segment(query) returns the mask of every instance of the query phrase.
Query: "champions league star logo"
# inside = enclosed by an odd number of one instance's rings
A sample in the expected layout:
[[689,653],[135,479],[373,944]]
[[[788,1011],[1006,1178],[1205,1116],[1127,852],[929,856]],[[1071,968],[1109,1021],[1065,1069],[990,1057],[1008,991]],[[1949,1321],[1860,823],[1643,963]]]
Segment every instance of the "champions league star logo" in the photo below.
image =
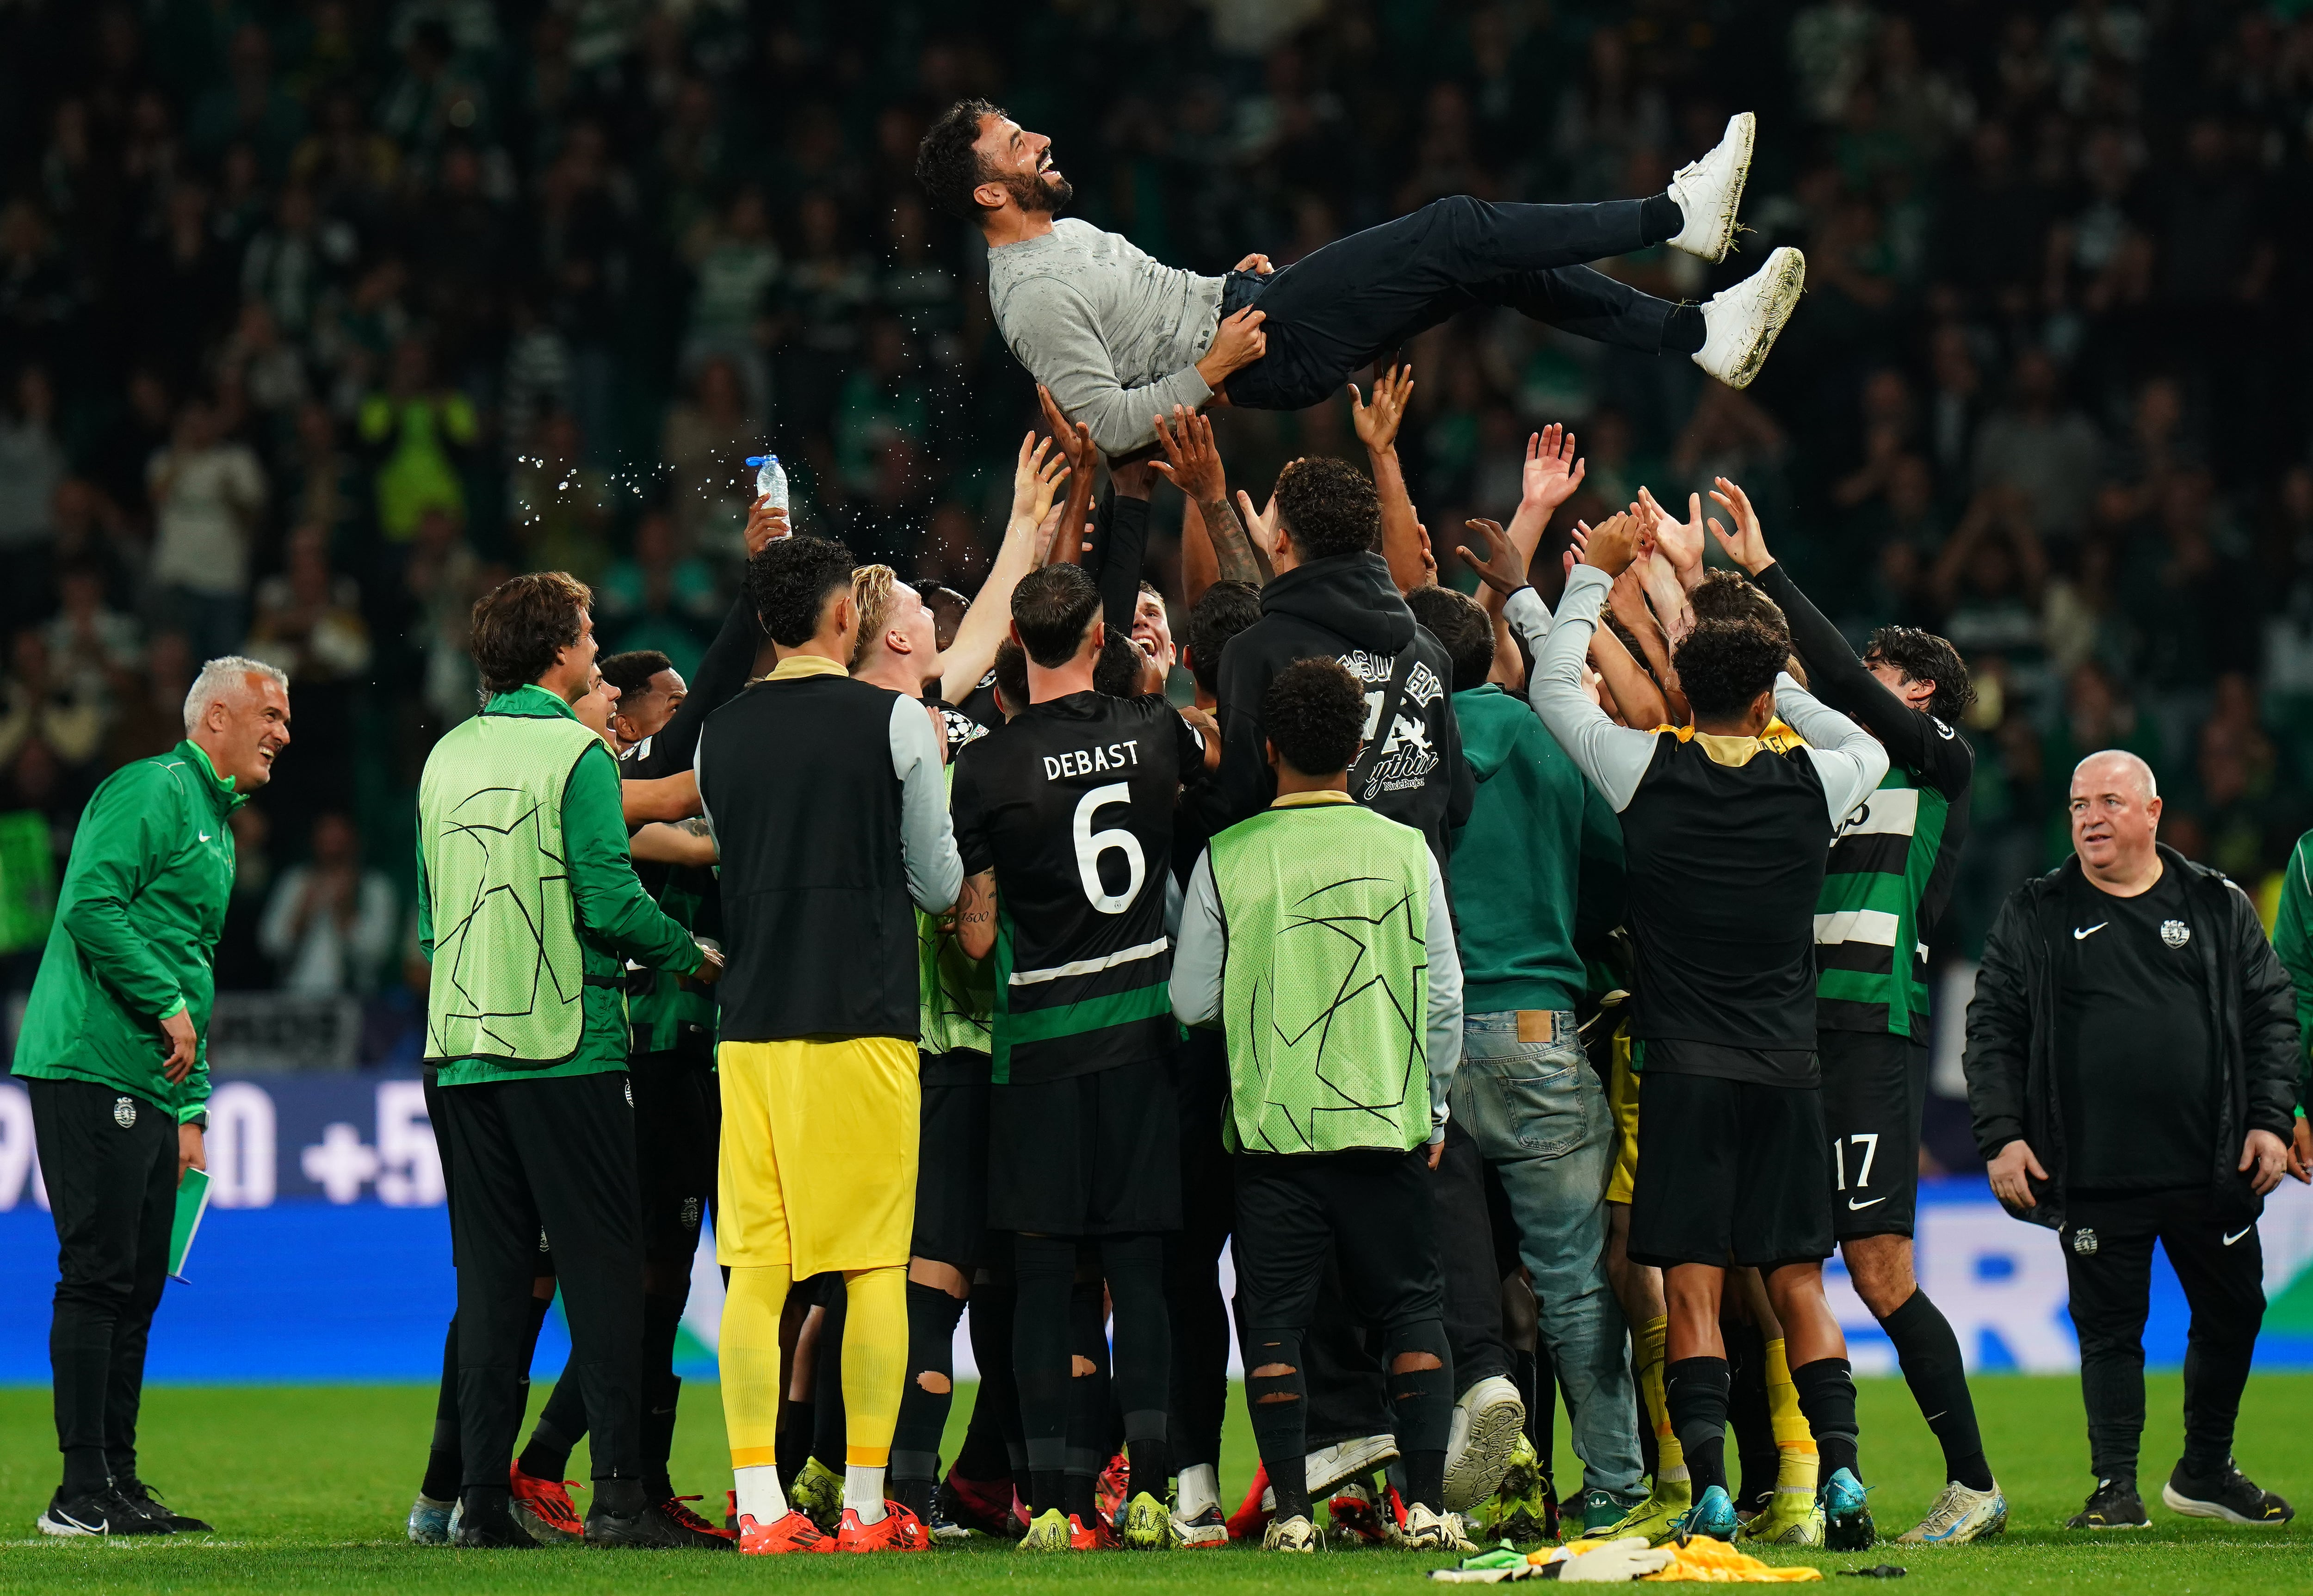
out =
[[117,1098],[112,1112],[112,1117],[116,1124],[124,1130],[133,1128],[137,1118],[136,1101],[130,1097],[124,1095]]
[[2171,949],[2180,949],[2189,942],[2191,934],[2189,926],[2180,919],[2167,919],[2161,925],[2160,934],[2165,944]]

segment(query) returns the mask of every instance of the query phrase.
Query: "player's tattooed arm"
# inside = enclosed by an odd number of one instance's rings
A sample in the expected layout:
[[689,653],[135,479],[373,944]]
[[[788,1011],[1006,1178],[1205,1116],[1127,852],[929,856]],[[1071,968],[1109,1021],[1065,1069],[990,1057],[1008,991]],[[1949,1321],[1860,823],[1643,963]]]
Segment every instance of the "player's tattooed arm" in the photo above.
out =
[[967,877],[953,916],[954,934],[965,955],[974,959],[986,959],[995,946],[996,877],[992,868]]
[[[1149,462],[1149,469],[1165,476],[1179,488],[1205,534],[1214,569],[1204,587],[1215,581],[1242,581],[1259,586],[1270,574],[1255,547],[1228,502],[1223,462],[1216,446],[1209,418],[1177,406],[1169,420],[1162,415],[1154,418],[1157,442],[1165,458]],[[1190,547],[1184,517],[1183,548]]]
[[637,861],[674,865],[710,866],[717,863],[717,846],[707,832],[702,820],[695,819],[678,823],[652,822],[633,833],[629,839],[630,853]]

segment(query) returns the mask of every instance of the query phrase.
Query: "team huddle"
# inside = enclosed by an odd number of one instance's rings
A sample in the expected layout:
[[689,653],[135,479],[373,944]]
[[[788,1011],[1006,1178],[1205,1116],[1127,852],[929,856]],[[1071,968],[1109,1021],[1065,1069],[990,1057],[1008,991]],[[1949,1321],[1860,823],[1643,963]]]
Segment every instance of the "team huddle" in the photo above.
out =
[[[1848,1352],[1821,1271],[1840,1250],[1944,1452],[1947,1486],[1897,1539],[1964,1545],[2005,1528],[1955,1335],[1911,1269],[1929,1007],[1925,940],[1949,897],[1969,812],[1968,673],[1945,639],[1887,627],[1859,655],[1775,561],[1744,490],[1723,478],[1680,519],[1650,495],[1544,549],[1547,524],[1584,478],[1573,436],[1554,425],[1528,442],[1516,515],[1468,528],[1477,599],[1444,585],[1394,452],[1413,378],[1394,366],[1350,404],[1368,461],[1294,460],[1264,509],[1228,491],[1205,405],[1298,405],[1467,301],[1499,303],[1750,380],[1797,294],[1796,255],[1704,307],[1663,305],[1565,262],[1662,241],[1716,261],[1732,246],[1751,121],[1651,199],[1592,207],[1436,206],[1276,272],[1256,256],[1223,281],[1174,271],[1054,211],[1069,197],[1046,141],[971,101],[927,136],[919,174],[989,237],[996,314],[1040,388],[1051,437],[1023,440],[1003,544],[977,597],[907,583],[756,505],[745,593],[690,683],[655,653],[595,659],[585,588],[558,574],[514,578],[476,607],[475,645],[490,702],[429,761],[418,842],[434,976],[428,1059],[461,1280],[415,1539],[513,1547],[550,1539],[778,1553],[920,1549],[979,1530],[1036,1551],[1315,1546],[1330,1534],[1441,1552],[1488,1537],[1608,1542],[1579,1578],[1631,1578],[1668,1539],[1860,1548],[1875,1542]],[[734,1483],[720,1525],[691,1510],[667,1474],[690,1257],[708,1212],[727,1282],[718,1352]],[[1182,490],[1185,634],[1141,577],[1156,478]],[[573,1330],[572,1363],[517,1456],[527,1355],[558,1282]],[[1217,1478],[1233,1329],[1262,1470],[1232,1515]],[[2181,1464],[2170,1506],[2256,1523],[2289,1516],[2227,1457],[2201,1500]],[[981,1379],[960,1454],[941,1464],[964,1315]],[[1343,309],[1335,281],[1385,254],[1410,282]],[[582,1523],[559,1475],[591,1427],[596,1502]],[[1584,1476],[1561,1490],[1549,1462],[1561,1397]],[[2074,1525],[2122,1524],[2109,1478]]]

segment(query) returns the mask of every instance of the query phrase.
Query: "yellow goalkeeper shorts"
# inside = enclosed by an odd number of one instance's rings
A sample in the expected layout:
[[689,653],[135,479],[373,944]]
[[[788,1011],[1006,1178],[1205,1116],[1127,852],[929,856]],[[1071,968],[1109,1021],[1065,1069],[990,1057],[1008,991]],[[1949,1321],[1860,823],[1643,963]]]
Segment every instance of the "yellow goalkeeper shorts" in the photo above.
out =
[[1627,1206],[1633,1201],[1638,1153],[1637,1142],[1640,1100],[1640,1079],[1631,1066],[1631,1045],[1625,1021],[1617,1030],[1612,1040],[1611,1066],[1607,1084],[1607,1098],[1616,1127],[1615,1157],[1605,1200]]
[[915,1042],[892,1038],[833,1038],[761,1042],[722,1042],[717,1050],[722,1108],[716,1254],[725,1267],[783,1266],[796,1280],[828,1270],[849,1271],[906,1265],[910,1250],[920,1129],[919,1057]]

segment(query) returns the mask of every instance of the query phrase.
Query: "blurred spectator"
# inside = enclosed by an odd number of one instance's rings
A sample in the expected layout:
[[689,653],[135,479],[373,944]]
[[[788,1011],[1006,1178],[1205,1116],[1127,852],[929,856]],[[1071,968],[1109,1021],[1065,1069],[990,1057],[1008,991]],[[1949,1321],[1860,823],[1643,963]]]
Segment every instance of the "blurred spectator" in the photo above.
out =
[[184,633],[173,629],[154,633],[145,647],[141,683],[131,696],[115,704],[112,733],[106,750],[105,762],[113,767],[168,751],[184,738],[183,706],[200,663]]
[[595,594],[598,623],[617,651],[656,650],[665,654],[686,677],[695,670],[699,653],[719,624],[725,606],[711,572],[699,558],[681,553],[671,517],[663,509],[648,511],[637,524],[632,555],[610,567]]
[[251,541],[267,496],[267,483],[257,457],[246,445],[221,438],[219,416],[212,404],[198,399],[181,407],[171,444],[154,454],[146,474],[155,513],[156,535],[151,574],[165,612],[187,635],[199,658],[206,660],[232,653],[243,636]]
[[292,534],[286,545],[285,571],[262,580],[255,590],[255,614],[245,653],[286,671],[303,704],[308,688],[364,677],[371,658],[370,640],[361,611],[359,588],[355,579],[331,571],[328,535],[321,527],[305,526]]
[[374,989],[379,970],[392,947],[400,925],[399,905],[393,887],[382,873],[363,868],[358,837],[350,820],[342,813],[324,813],[312,822],[310,861],[282,872],[269,896],[259,932],[260,947],[278,969],[281,989],[302,995],[366,995]]
[[592,584],[599,579],[609,562],[610,484],[607,473],[585,462],[581,431],[576,418],[566,411],[546,416],[536,431],[531,454],[518,461],[510,479],[513,533],[529,570],[564,570]]
[[66,768],[86,766],[100,751],[107,724],[101,687],[93,690],[74,676],[55,671],[46,640],[38,631],[19,631],[11,645],[9,673],[0,684],[0,764],[8,764],[29,741],[41,742]]
[[392,542],[408,542],[426,512],[438,508],[462,518],[466,502],[461,466],[479,434],[476,408],[466,394],[435,382],[429,350],[422,338],[410,337],[394,345],[390,381],[383,391],[373,392],[361,402],[357,432],[361,446],[373,460],[375,480],[375,513],[380,535]]
[[64,567],[57,579],[61,608],[42,634],[53,671],[100,702],[110,704],[132,685],[143,654],[141,629],[133,617],[108,608],[104,572],[94,564],[78,563]]
[[0,420],[0,556],[16,563],[27,550],[47,543],[54,531],[50,515],[55,491],[68,471],[68,460],[55,429],[55,395],[45,369],[28,364],[16,373],[11,403]]
[[768,299],[781,269],[761,189],[752,183],[742,188],[719,223],[702,218],[685,246],[696,281],[682,359],[689,369],[713,356],[730,362],[743,380],[748,408],[753,414],[768,414],[770,395],[764,346],[769,338]]
[[677,531],[690,548],[713,559],[730,564],[744,558],[743,525],[752,497],[752,475],[743,467],[745,457],[761,451],[760,412],[748,412],[735,367],[720,357],[706,360],[698,370],[691,400],[671,407],[662,442],[662,454],[672,473],[672,508]]
[[2036,525],[2048,535],[2067,537],[2078,531],[2085,522],[2094,491],[2101,445],[2094,426],[2080,411],[2063,406],[2055,364],[2045,351],[2033,347],[2018,356],[2013,375],[2010,405],[1988,417],[1977,433],[1973,479],[1976,487],[2010,488],[2021,494]]

